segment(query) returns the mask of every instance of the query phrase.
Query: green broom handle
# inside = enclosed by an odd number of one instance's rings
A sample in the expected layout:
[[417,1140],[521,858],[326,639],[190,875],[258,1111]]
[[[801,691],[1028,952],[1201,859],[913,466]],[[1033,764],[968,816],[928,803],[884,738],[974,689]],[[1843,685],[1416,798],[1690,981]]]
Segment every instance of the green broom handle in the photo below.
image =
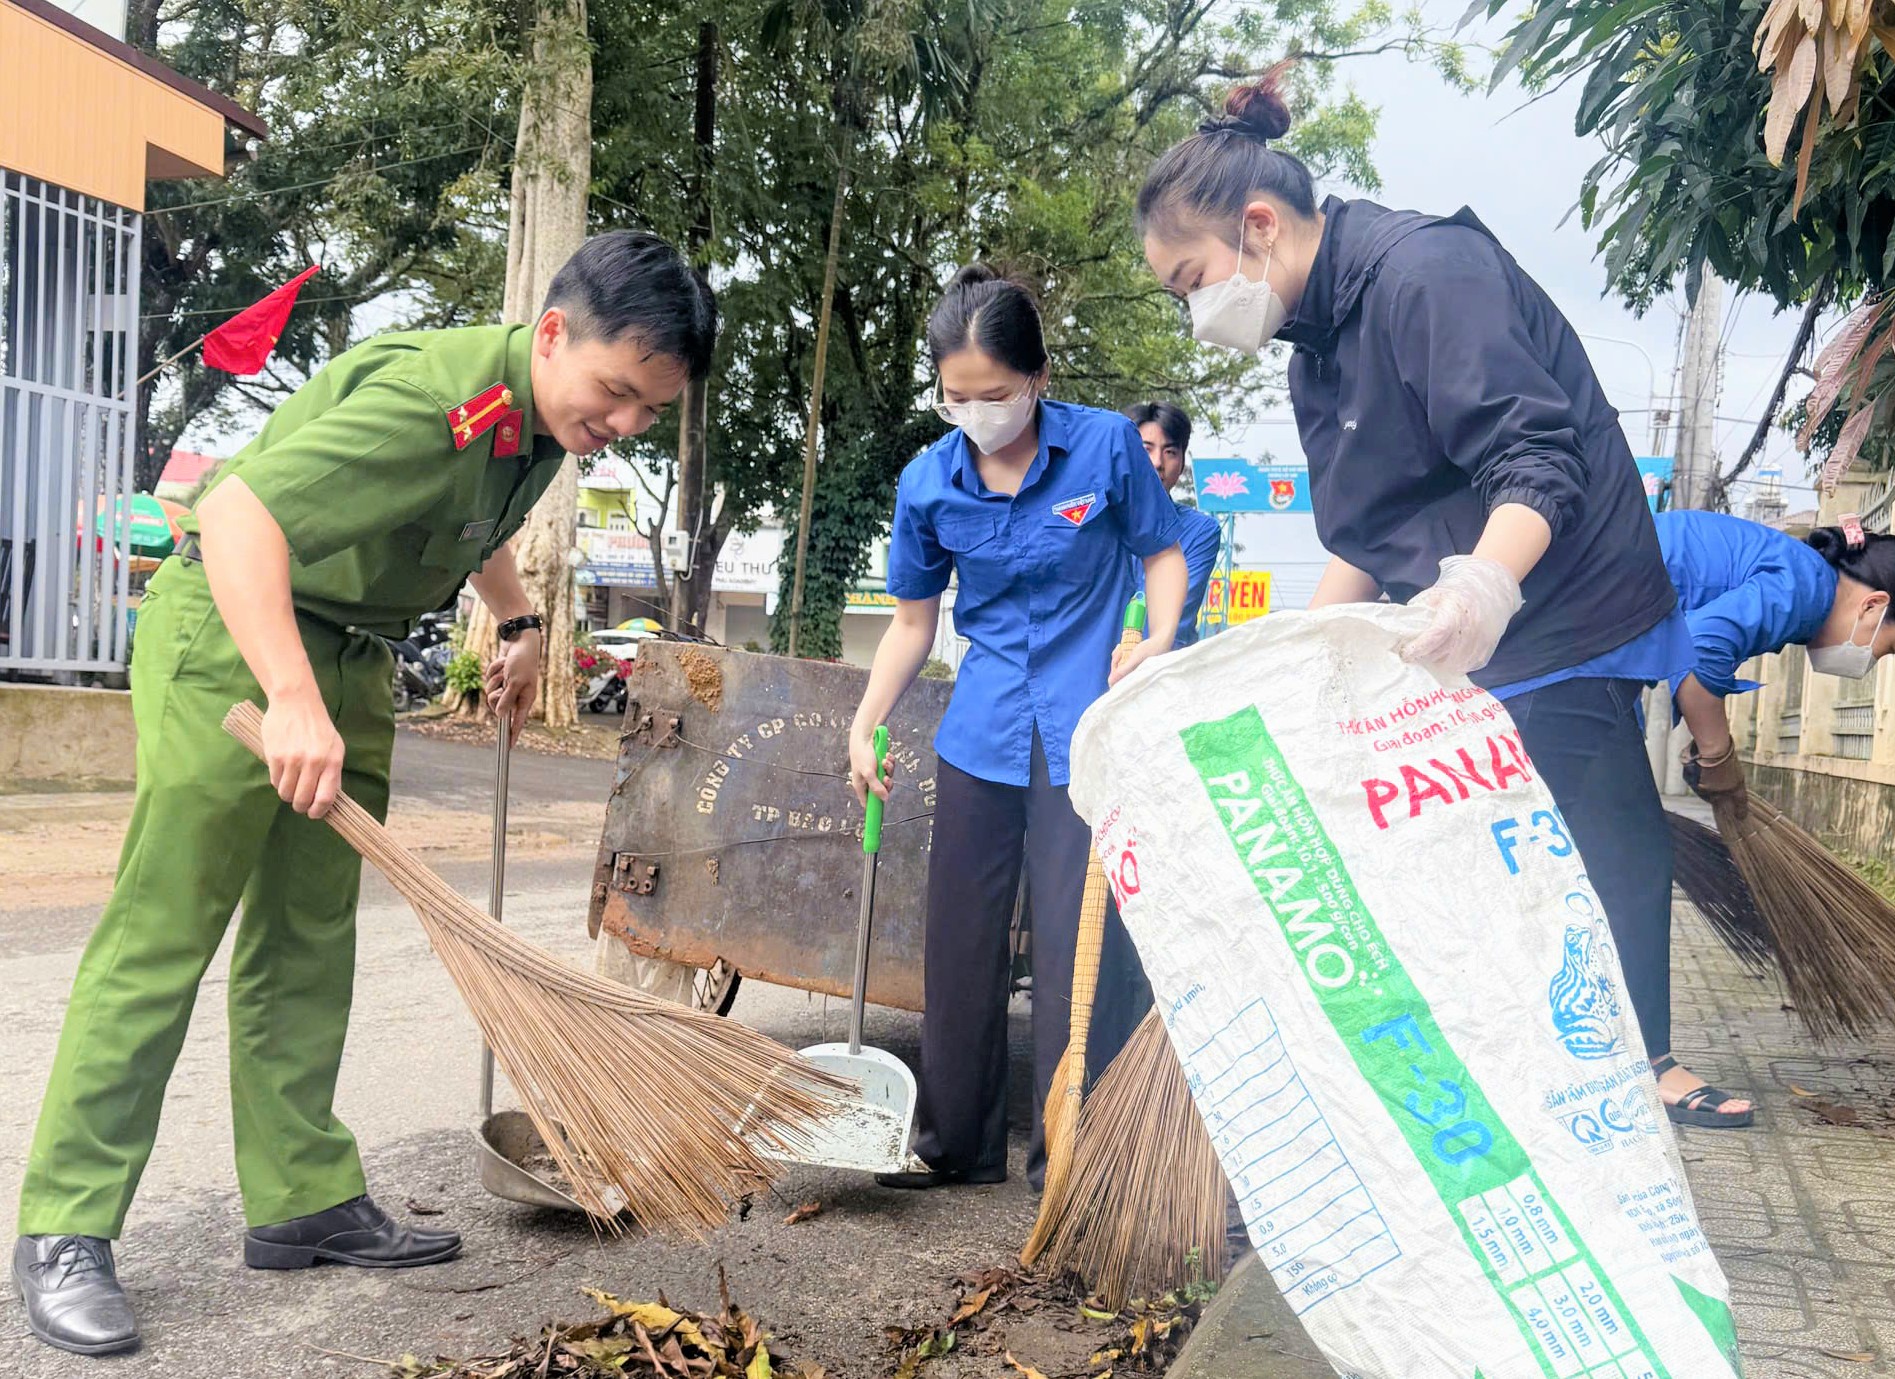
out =
[[[866,797],[863,843],[864,855],[873,855],[879,852],[885,804],[885,800],[871,789]],[[877,725],[873,735],[873,750],[877,780],[881,779],[889,742],[889,734],[886,725]]]
[[1123,631],[1142,633],[1145,625],[1147,608],[1144,592],[1138,592],[1128,603],[1123,622]]

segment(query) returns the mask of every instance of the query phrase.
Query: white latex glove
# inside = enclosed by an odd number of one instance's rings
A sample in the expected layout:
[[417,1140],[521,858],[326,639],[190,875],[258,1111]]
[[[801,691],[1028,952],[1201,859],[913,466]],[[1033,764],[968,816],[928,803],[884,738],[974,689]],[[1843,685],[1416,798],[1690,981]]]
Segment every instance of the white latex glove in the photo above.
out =
[[1401,644],[1399,651],[1404,660],[1424,666],[1443,678],[1468,674],[1486,665],[1510,622],[1524,604],[1519,584],[1505,567],[1495,561],[1471,555],[1455,555],[1442,560],[1438,582],[1412,599],[1409,606],[1426,610],[1431,615],[1428,626]]

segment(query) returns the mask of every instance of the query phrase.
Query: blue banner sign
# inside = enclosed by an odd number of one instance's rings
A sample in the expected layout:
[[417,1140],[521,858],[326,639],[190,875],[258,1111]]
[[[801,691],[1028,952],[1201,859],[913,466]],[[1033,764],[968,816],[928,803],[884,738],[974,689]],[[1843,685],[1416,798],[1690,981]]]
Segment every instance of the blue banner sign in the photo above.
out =
[[1196,459],[1192,463],[1198,507],[1208,513],[1312,513],[1306,468],[1263,464],[1243,459]]

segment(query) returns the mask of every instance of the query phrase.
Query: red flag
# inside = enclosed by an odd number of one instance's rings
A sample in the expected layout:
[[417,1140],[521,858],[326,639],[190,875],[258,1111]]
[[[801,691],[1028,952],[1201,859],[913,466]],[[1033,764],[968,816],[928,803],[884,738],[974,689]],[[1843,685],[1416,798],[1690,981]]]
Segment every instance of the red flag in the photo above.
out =
[[207,334],[203,343],[203,358],[209,366],[237,375],[254,375],[262,370],[280,337],[301,287],[320,271],[319,266],[310,268]]

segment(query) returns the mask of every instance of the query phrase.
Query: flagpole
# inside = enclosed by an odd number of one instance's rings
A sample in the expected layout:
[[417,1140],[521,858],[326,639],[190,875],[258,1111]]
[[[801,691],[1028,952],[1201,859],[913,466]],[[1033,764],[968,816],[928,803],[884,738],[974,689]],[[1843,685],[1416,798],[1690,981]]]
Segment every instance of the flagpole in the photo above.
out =
[[149,371],[138,378],[134,385],[134,389],[141,387],[173,364],[201,347],[208,335],[200,335],[195,341],[160,362]]

